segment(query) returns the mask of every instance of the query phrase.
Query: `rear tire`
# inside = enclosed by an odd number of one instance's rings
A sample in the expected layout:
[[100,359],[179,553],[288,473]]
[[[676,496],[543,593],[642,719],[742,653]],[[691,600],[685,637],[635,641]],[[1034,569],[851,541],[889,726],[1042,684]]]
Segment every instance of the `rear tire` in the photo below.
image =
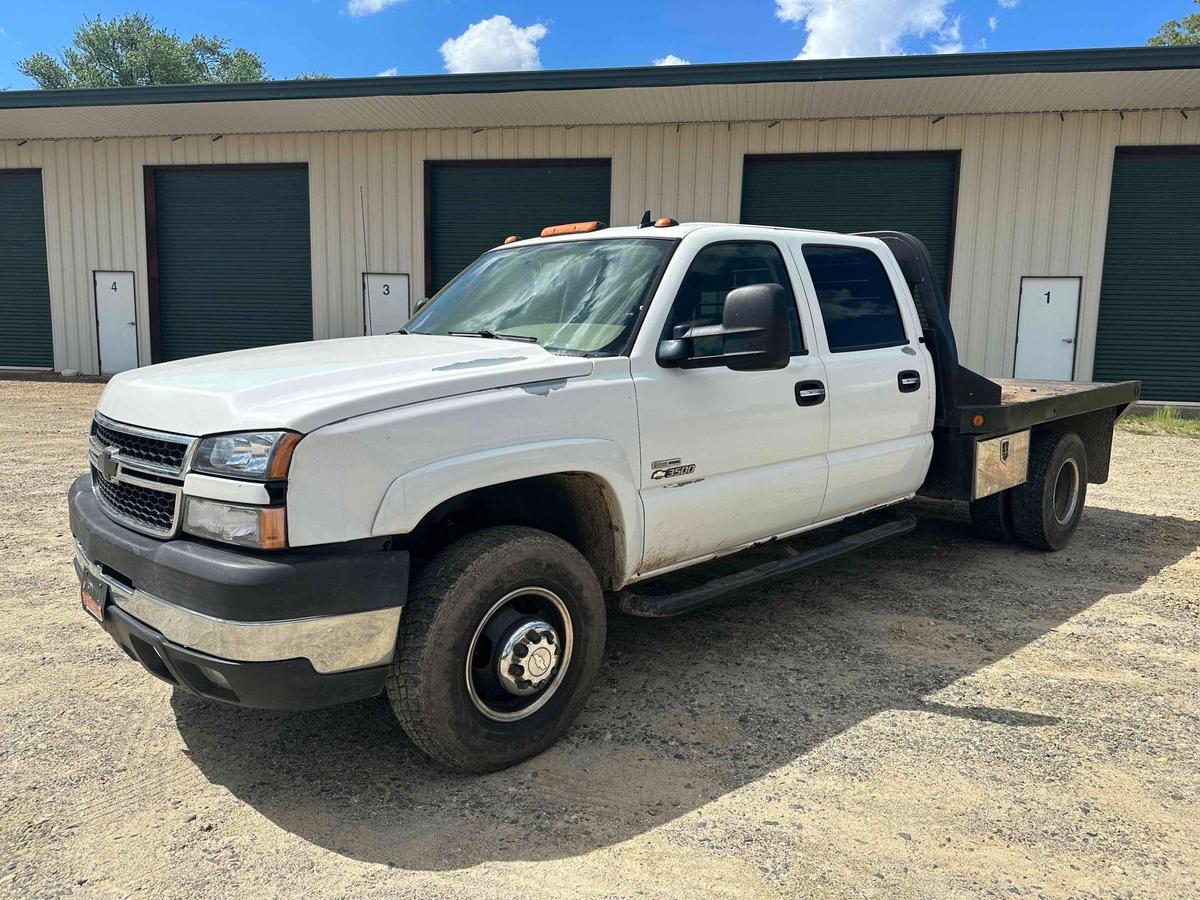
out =
[[969,503],[972,524],[979,535],[985,539],[1008,543],[1014,541],[1014,536],[1011,519],[1011,490],[1004,490]]
[[576,549],[558,537],[536,529],[509,526],[484,529],[451,544],[428,563],[416,579],[401,618],[397,653],[387,679],[387,694],[398,721],[419,749],[450,768],[462,772],[487,772],[502,769],[545,751],[564,734],[582,707],[599,671],[605,642],[606,616],[602,592],[594,572]]
[[1086,451],[1080,437],[1072,432],[1065,433],[1047,432],[1033,435],[1026,483],[1012,489],[1012,525],[1016,540],[1029,547],[1045,551],[1058,551],[1069,543],[1080,521],[1086,497],[1087,479]]

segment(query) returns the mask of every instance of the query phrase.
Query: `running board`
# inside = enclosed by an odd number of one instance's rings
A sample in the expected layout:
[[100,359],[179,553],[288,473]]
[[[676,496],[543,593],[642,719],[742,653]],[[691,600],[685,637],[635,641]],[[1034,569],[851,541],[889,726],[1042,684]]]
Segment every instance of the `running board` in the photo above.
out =
[[626,614],[643,617],[662,618],[690,612],[714,602],[731,592],[786,576],[812,565],[906,534],[916,527],[916,519],[909,514],[894,520],[847,536],[825,545],[801,552],[782,560],[771,562],[716,579],[698,587],[666,595],[646,595],[627,590],[619,594],[616,600],[618,608]]

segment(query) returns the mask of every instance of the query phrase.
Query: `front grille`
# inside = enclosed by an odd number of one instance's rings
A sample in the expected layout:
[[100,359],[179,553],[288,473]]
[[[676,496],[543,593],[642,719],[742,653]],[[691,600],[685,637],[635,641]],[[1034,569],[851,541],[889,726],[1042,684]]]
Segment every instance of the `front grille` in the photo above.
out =
[[174,532],[178,494],[141,486],[124,481],[110,483],[92,466],[92,481],[100,500],[109,510],[133,524],[139,524],[143,529],[163,535],[170,535]]
[[145,462],[179,472],[183,466],[189,446],[189,442],[161,437],[154,437],[110,427],[97,420],[93,420],[92,433],[101,447],[115,447],[123,460]]

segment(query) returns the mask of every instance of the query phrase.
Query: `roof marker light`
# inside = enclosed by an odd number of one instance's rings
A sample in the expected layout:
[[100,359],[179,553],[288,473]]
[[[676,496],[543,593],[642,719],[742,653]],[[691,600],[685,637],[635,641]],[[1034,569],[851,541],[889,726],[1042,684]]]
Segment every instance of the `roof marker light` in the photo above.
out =
[[541,237],[548,237],[569,234],[587,233],[596,231],[606,227],[604,223],[599,221],[589,221],[549,226],[543,228],[540,234]]
[[656,220],[653,227],[661,228],[675,226],[679,224],[677,220],[669,217],[661,217]]
[[513,243],[519,240],[519,237],[516,235],[509,235],[501,242],[505,245]]

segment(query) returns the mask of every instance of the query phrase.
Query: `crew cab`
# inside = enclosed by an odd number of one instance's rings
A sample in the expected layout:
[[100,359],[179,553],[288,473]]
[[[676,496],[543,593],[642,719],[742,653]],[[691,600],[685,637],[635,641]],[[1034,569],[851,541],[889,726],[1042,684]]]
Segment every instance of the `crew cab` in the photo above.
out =
[[[384,694],[415,745],[454,770],[492,771],[541,752],[563,734],[584,703],[602,662],[609,613],[665,617],[697,609],[733,591],[909,531],[914,518],[895,506],[919,493],[968,502],[976,525],[988,536],[1051,552],[1065,546],[1081,521],[1087,485],[1107,479],[1114,420],[1140,395],[1138,382],[1107,385],[989,380],[960,365],[946,307],[921,242],[898,231],[853,235],[728,224],[681,224],[647,215],[638,227],[606,228],[595,222],[547,228],[539,238],[509,241],[483,255],[427,303],[395,334],[266,347],[150,366],[113,377],[99,400],[90,433],[90,471],[72,484],[69,501],[82,603],[132,659],[184,691],[249,707],[304,709]],[[820,528],[829,539],[682,589],[661,589],[668,573]]]

